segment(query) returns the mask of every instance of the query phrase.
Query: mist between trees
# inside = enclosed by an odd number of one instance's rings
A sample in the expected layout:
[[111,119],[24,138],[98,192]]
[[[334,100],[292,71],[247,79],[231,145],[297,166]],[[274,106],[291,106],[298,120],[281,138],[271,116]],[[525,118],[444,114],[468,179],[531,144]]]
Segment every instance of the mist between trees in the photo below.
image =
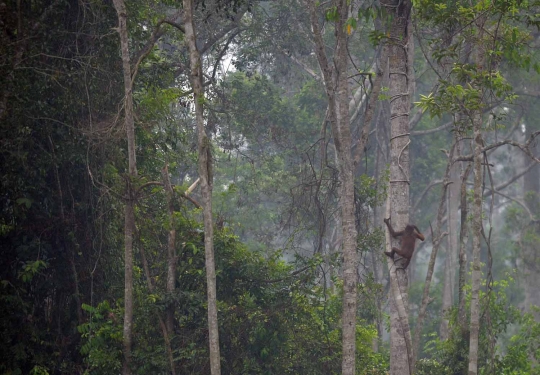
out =
[[540,74],[540,1],[330,0],[223,1],[219,0],[148,1],[0,0],[0,263],[0,374],[278,374],[411,375],[540,374],[539,246],[540,240]]

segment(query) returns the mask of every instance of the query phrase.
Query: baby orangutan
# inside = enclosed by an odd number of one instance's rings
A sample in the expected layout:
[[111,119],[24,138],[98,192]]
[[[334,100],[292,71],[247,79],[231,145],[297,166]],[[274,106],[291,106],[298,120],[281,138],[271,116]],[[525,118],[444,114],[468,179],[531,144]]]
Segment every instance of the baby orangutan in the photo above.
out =
[[402,269],[406,269],[413,255],[415,248],[415,242],[417,238],[424,242],[425,237],[421,234],[419,230],[415,225],[409,224],[401,231],[395,232],[390,222],[390,218],[384,220],[387,226],[392,237],[396,238],[402,236],[401,243],[401,249],[392,246],[392,252],[383,252],[390,258],[394,259],[394,254],[396,253],[400,256],[406,259]]

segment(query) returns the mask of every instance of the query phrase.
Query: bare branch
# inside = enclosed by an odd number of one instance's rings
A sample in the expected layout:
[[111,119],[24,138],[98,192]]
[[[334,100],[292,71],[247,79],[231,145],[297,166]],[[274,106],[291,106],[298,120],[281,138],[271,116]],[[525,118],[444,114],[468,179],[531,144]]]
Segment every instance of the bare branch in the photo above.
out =
[[508,195],[496,190],[492,190],[491,188],[486,187],[490,192],[492,194],[494,193],[503,197],[518,204],[523,207],[523,208],[527,213],[528,214],[531,221],[534,221],[534,216],[533,214],[524,202],[520,199],[511,197]]
[[424,130],[416,131],[411,131],[411,136],[418,136],[431,134],[448,128],[452,126],[454,122],[452,121],[450,121],[436,128]]
[[318,74],[306,64],[302,61],[297,58],[290,53],[288,53],[280,47],[276,46],[281,54],[282,54],[287,57],[296,64],[300,67],[313,78],[316,80],[321,82],[322,80],[321,76]]
[[[372,91],[368,101],[364,118],[364,123],[362,131],[358,141],[356,149],[354,153],[353,166],[356,167],[359,163],[362,157],[366,145],[369,137],[369,132],[371,128],[371,124],[375,110],[376,105],[381,89],[383,78],[383,72],[381,69],[377,69],[377,73],[375,79],[373,83]],[[385,61],[386,52],[386,48],[383,48],[381,60]]]
[[[540,163],[540,158],[534,155],[529,148],[531,144],[534,140],[540,133],[540,131],[536,131],[530,135],[528,140],[524,144],[517,142],[513,140],[506,140],[502,141],[486,146],[480,150],[480,154],[490,150],[504,145],[508,145],[516,147],[520,149],[532,159],[539,163]],[[475,154],[469,154],[454,159],[454,162],[461,161],[472,161]]]
[[[534,167],[538,165],[537,161],[533,161],[525,168],[513,176],[505,182],[501,184],[496,186],[494,190],[499,191],[507,187],[520,178],[524,175]],[[488,196],[492,195],[492,191],[490,190],[489,192],[484,195],[484,197],[488,197]]]
[[411,130],[419,123],[423,116],[425,112],[419,109],[412,118],[409,122],[409,127]]
[[246,11],[245,9],[236,14],[233,21],[222,29],[222,30],[208,40],[200,50],[200,54],[203,55],[216,43],[224,37],[231,31],[240,27],[240,22]]
[[182,33],[186,33],[185,32],[182,26],[173,21],[180,17],[183,10],[178,10],[172,17],[160,20],[156,25],[152,34],[142,49],[136,53],[136,62],[132,70],[131,82],[132,86],[138,71],[139,67],[141,63],[149,54],[152,50],[155,44],[160,37],[166,32],[160,27],[164,24],[168,24],[173,26],[179,29]]
[[195,182],[194,181],[192,185],[190,185],[190,186],[186,191],[186,193],[185,191],[186,196],[190,194],[196,187],[197,185],[200,181],[200,176]]
[[414,214],[418,208],[419,205],[423,200],[425,196],[431,188],[444,182],[442,181],[444,180],[434,180],[428,184],[417,200],[415,204],[413,205],[412,212]]

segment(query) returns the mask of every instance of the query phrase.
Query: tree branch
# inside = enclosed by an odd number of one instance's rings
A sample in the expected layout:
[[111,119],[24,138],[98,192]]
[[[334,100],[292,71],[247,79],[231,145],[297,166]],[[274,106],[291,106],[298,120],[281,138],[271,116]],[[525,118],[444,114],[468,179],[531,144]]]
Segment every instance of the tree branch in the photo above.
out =
[[[501,184],[496,186],[495,189],[497,191],[501,190],[507,187],[527,173],[530,170],[539,164],[535,161],[533,161],[525,168],[524,169],[513,176],[508,180],[505,182]],[[488,197],[488,196],[492,195],[492,190],[484,195],[484,197]]]
[[435,128],[431,129],[416,131],[411,131],[411,136],[418,136],[430,134],[446,129],[452,126],[454,122],[452,121]]
[[[525,144],[520,143],[513,140],[506,140],[502,141],[486,146],[480,150],[480,153],[483,153],[492,149],[499,147],[503,145],[508,145],[516,147],[520,149],[532,159],[539,163],[540,163],[540,158],[536,156],[530,151],[529,147],[532,142],[540,133],[540,131],[536,131],[530,135],[528,139]],[[475,154],[469,154],[456,158],[455,158],[453,162],[462,161],[472,161]]]
[[139,67],[142,61],[146,58],[153,48],[158,39],[166,32],[160,27],[164,24],[168,24],[173,26],[180,30],[183,33],[185,33],[183,26],[173,21],[179,17],[184,10],[178,10],[172,17],[160,20],[156,25],[149,40],[147,41],[145,45],[136,55],[136,62],[132,70],[131,82],[132,86],[138,71]]
[[425,196],[431,188],[444,182],[442,181],[444,180],[435,180],[431,182],[426,187],[419,197],[416,202],[413,206],[412,211],[413,215],[415,213],[419,205],[423,200]]

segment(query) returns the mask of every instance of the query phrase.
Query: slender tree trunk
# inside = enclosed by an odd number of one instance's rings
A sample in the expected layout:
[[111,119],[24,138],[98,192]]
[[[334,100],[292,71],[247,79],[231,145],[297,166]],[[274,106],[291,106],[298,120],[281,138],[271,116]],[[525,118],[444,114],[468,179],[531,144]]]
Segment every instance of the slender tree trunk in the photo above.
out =
[[[444,277],[442,303],[442,315],[439,332],[441,341],[449,338],[449,322],[448,315],[454,303],[455,269],[456,259],[458,252],[458,230],[457,232],[458,216],[457,218],[460,202],[460,184],[459,173],[463,163],[460,162],[452,164],[450,174],[450,184],[448,188],[447,221],[448,225],[448,242],[444,267]],[[444,75],[449,74],[454,65],[454,60],[449,57],[444,57],[439,63]],[[443,48],[448,48],[452,44],[454,33],[452,30],[446,30],[443,41]],[[455,139],[454,158],[459,155],[461,137],[456,131],[454,139]],[[453,121],[455,125],[459,121]],[[460,118],[458,113],[457,118]]]
[[481,127],[482,121],[481,114],[478,114],[474,120],[474,135],[475,149],[473,166],[474,174],[474,194],[472,214],[473,246],[472,259],[473,257],[472,272],[471,303],[470,332],[469,363],[469,375],[476,375],[478,371],[478,362],[479,324],[480,311],[479,294],[481,283],[481,270],[480,255],[482,224],[482,185],[483,173],[482,163],[483,155],[481,151],[483,145]]
[[135,223],[133,181],[137,174],[135,148],[135,132],[133,112],[132,85],[127,26],[127,11],[123,0],[114,0],[114,5],[118,15],[119,25],[117,30],[120,36],[125,95],[124,100],[124,111],[125,123],[128,145],[128,173],[126,195],[125,218],[125,252],[124,256],[125,268],[124,324],[123,331],[123,338],[124,358],[122,374],[127,375],[131,374],[131,359],[133,312],[133,238]]
[[[352,147],[349,119],[348,79],[347,64],[348,60],[347,49],[347,35],[345,29],[345,22],[348,17],[348,0],[338,0],[337,5],[339,17],[335,24],[336,46],[334,61],[337,85],[336,116],[336,121],[342,147],[340,153],[341,197],[340,197],[342,217],[343,245],[343,273],[344,285],[342,323],[342,375],[355,375],[355,370],[357,290],[357,260],[356,245],[357,235],[354,210],[354,185],[353,162],[351,153]],[[369,123],[363,126],[369,127]]]
[[[409,223],[409,186],[410,182],[409,147],[409,115],[410,97],[408,55],[408,47],[409,33],[413,31],[408,29],[411,6],[410,0],[392,0],[381,3],[393,17],[388,42],[390,110],[390,186],[388,191],[390,203],[390,214],[394,226],[401,229]],[[391,334],[391,340],[390,375],[396,375],[413,374],[413,350],[408,318],[408,281],[406,272],[400,267],[403,263],[397,258],[395,264],[389,260],[388,264],[391,276],[391,287],[394,292],[390,310]],[[399,246],[396,240],[392,239],[394,246]]]
[[[382,318],[383,312],[383,308],[379,294],[376,299],[377,307],[377,313],[375,321],[378,333],[377,337],[372,344],[372,347],[375,352],[378,352],[379,344],[381,341],[384,327]],[[381,191],[384,189],[378,184],[382,181],[382,177],[386,164],[383,159],[383,152],[377,144],[376,149],[375,174],[375,178],[378,183],[377,191]],[[371,255],[373,267],[373,271],[375,282],[383,286],[383,264],[381,260],[381,254],[373,251]],[[385,206],[383,203],[374,207],[374,226],[384,230],[382,226]],[[378,123],[376,131],[379,132],[379,125],[384,127],[383,123]]]
[[220,363],[220,354],[217,309],[216,276],[213,241],[212,196],[212,159],[210,147],[210,140],[206,133],[203,114],[204,95],[202,63],[196,43],[196,34],[193,17],[193,0],[183,0],[185,20],[185,35],[190,55],[190,79],[193,90],[198,139],[199,173],[201,183],[203,215],[205,234],[205,261],[207,280],[208,318],[210,365],[211,375],[217,375],[221,374]]
[[[480,317],[480,306],[479,295],[481,284],[481,267],[480,258],[482,227],[482,192],[483,170],[482,163],[483,157],[482,150],[483,146],[482,131],[482,108],[475,111],[472,118],[473,126],[474,152],[473,164],[474,178],[474,193],[472,213],[472,232],[473,236],[472,243],[473,247],[472,252],[473,263],[472,268],[471,303],[470,330],[469,359],[469,375],[476,375],[478,372],[478,356]],[[483,26],[485,22],[485,16],[483,16],[477,21],[478,29],[478,39],[476,45],[477,54],[476,59],[476,64],[478,68],[478,74],[482,74],[485,58],[485,53],[483,45]]]
[[445,205],[447,202],[447,194],[448,186],[450,183],[450,176],[455,145],[453,146],[448,155],[448,160],[445,175],[443,180],[441,198],[439,204],[435,231],[433,234],[433,248],[430,257],[423,293],[422,301],[418,315],[414,338],[413,348],[414,358],[413,363],[416,363],[424,320],[427,308],[430,301],[429,294],[429,290],[435,265],[437,254],[441,243],[445,234],[441,232],[443,218],[445,211]]
[[[538,319],[540,319],[540,312],[532,310],[532,306],[540,306],[540,294],[538,290],[537,282],[540,277],[538,262],[538,244],[530,240],[521,241],[521,256],[523,268],[523,287],[525,296],[524,300],[524,304],[525,311],[532,313]],[[523,194],[525,203],[531,212],[536,215],[540,215],[539,209],[540,195],[540,165],[536,165],[523,177]],[[524,237],[528,233],[538,236],[538,226],[532,225],[523,233]],[[535,155],[539,155],[540,147],[540,143],[531,146],[531,150]],[[527,155],[523,155],[523,165],[525,169],[530,163],[530,159]],[[529,124],[526,129],[525,139],[534,131]]]
[[[159,312],[156,312],[156,317],[157,317],[164,340],[172,375],[176,375],[176,371],[174,362],[174,358],[169,335],[166,324]],[[145,253],[144,248],[141,247],[141,255],[142,259],[143,267],[147,281],[148,290],[153,294],[154,288],[147,259]]]
[[[386,131],[382,128],[387,125],[384,120],[382,103],[376,106],[382,85],[387,75],[384,69],[388,58],[386,47],[384,45],[375,65],[376,73],[376,81],[374,82],[372,92],[369,99],[369,106],[365,118],[371,122],[375,108],[378,107],[378,109],[375,126],[375,137],[376,141],[375,153],[375,179],[377,182],[377,191],[382,191],[381,181],[386,165],[387,151],[382,149],[383,145],[379,139],[379,135]],[[377,315],[375,321],[378,333],[377,338],[373,340],[372,347],[374,352],[378,352],[384,327],[382,317],[382,307],[381,298],[377,295]],[[374,277],[376,282],[383,285],[383,266],[381,254],[374,251],[371,254],[372,265]],[[383,217],[385,213],[385,203],[380,201],[379,205],[374,207],[373,220],[375,228],[380,228],[384,231]],[[359,161],[358,153],[355,153],[354,162],[355,160],[355,169],[358,170],[357,166]],[[371,110],[371,114],[368,118],[368,110]],[[378,27],[379,31],[382,28]],[[366,127],[367,121],[364,125]]]
[[466,185],[471,168],[470,164],[461,174],[461,192],[460,196],[461,202],[461,214],[459,250],[459,266],[458,289],[458,320],[460,323],[462,330],[464,329],[466,324],[465,297],[465,289],[467,270],[467,247],[469,236],[469,231],[467,217],[468,213],[467,194],[467,189]]
[[[125,265],[125,272],[124,317],[123,338],[124,358],[122,375],[131,375],[131,359],[132,337],[133,305],[133,229],[135,221],[134,208],[133,200],[130,195],[126,203],[125,212],[125,253],[124,257]],[[128,187],[128,194],[131,194],[131,185],[129,182]]]
[[[460,201],[459,190],[460,192],[459,177],[459,163],[454,163],[451,168],[450,175],[450,184],[448,187],[448,203],[447,207],[448,217],[448,244],[446,253],[446,257],[444,265],[444,278],[442,304],[442,317],[440,327],[440,336],[441,340],[446,340],[449,336],[449,323],[448,314],[454,303],[455,265],[455,260],[458,249],[457,215]],[[460,141],[456,138],[456,142]]]
[[356,243],[357,233],[355,224],[354,207],[354,183],[351,134],[350,134],[347,66],[347,37],[345,29],[345,23],[348,17],[348,6],[347,0],[336,0],[334,3],[336,7],[338,16],[335,25],[336,46],[334,58],[334,70],[329,63],[325,51],[325,47],[320,30],[315,5],[311,1],[307,5],[309,9],[312,28],[315,41],[315,50],[322,73],[329,104],[329,114],[337,157],[340,183],[340,201],[342,236],[343,266],[343,281],[344,285],[342,323],[342,375],[355,375],[356,312],[357,304],[356,286],[357,282],[357,264]]
[[[170,228],[169,227],[167,250],[167,274],[166,291],[171,297],[175,290],[176,276],[176,255],[175,251],[176,233],[174,219],[174,195],[171,183],[170,182],[167,164],[162,170],[162,179],[167,199],[169,224]],[[172,337],[174,332],[174,304],[172,302],[167,308],[166,324],[169,337]]]

